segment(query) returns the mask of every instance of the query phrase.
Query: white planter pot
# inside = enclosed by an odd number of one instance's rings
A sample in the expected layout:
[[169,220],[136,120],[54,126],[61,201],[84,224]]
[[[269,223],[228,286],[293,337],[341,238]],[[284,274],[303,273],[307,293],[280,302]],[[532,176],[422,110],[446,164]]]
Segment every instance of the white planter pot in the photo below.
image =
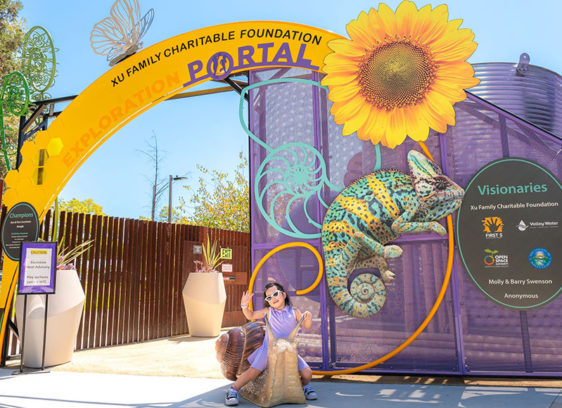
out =
[[226,300],[226,292],[222,273],[214,272],[193,272],[188,275],[186,283],[182,292],[190,336],[209,337],[214,337],[219,336],[223,317]]
[[[71,361],[84,305],[85,296],[77,274],[76,270],[57,270],[55,294],[49,295],[45,352],[45,367],[66,363]],[[45,295],[28,295],[27,299],[24,354],[24,367],[40,368],[42,362],[45,304]],[[18,330],[21,337],[23,328],[23,314],[25,295],[18,295],[16,301],[16,314]]]

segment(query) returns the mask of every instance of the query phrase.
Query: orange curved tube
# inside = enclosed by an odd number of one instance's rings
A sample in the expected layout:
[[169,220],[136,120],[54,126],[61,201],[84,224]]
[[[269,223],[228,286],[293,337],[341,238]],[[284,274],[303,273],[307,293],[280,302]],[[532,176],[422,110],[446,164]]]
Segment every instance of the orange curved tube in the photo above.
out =
[[[253,293],[253,287],[257,274],[263,265],[271,256],[280,251],[287,248],[294,247],[304,247],[310,250],[314,254],[317,259],[319,266],[319,270],[316,279],[311,286],[305,289],[301,290],[297,290],[296,295],[303,295],[308,293],[315,289],[322,279],[324,267],[322,258],[319,252],[311,245],[307,243],[303,242],[290,242],[279,246],[268,252],[259,262],[256,266],[252,274],[249,284],[249,291]],[[252,299],[250,299],[249,308],[253,311],[253,304]]]

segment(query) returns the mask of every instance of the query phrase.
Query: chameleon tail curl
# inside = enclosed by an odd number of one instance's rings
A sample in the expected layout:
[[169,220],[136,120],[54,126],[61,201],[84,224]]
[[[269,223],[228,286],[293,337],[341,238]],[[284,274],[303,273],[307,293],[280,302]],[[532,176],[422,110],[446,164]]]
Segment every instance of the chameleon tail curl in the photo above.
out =
[[361,318],[366,318],[378,313],[386,301],[386,290],[384,284],[376,275],[368,273],[363,273],[356,276],[351,283],[349,291],[347,287],[347,277],[341,277],[347,275],[347,273],[334,273],[333,275],[329,269],[335,267],[327,265],[327,272],[326,276],[334,276],[328,279],[328,287],[333,300],[342,311],[354,317]]

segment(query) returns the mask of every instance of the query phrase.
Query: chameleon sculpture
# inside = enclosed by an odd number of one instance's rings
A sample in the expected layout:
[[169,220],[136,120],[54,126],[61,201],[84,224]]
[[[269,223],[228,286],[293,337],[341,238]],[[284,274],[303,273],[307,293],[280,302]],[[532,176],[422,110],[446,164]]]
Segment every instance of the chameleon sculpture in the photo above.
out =
[[328,209],[324,219],[322,230],[322,241],[324,252],[328,287],[333,300],[342,311],[355,317],[368,317],[378,312],[384,304],[386,294],[384,285],[378,277],[372,274],[360,274],[352,281],[349,291],[347,286],[349,276],[354,269],[369,268],[377,268],[383,280],[387,282],[394,280],[394,274],[389,269],[385,258],[395,258],[401,256],[402,250],[398,245],[385,245],[404,233],[435,232],[441,235],[447,234],[445,228],[436,221],[454,212],[460,205],[465,191],[443,174],[440,168],[433,162],[420,153],[412,150],[408,154],[408,162],[411,176],[396,170],[381,170],[363,177],[347,187],[337,196]]

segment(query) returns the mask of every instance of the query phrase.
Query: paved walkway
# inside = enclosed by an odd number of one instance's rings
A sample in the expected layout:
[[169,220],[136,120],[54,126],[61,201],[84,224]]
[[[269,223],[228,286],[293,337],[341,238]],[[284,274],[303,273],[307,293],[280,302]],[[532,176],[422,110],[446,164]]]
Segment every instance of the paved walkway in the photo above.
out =
[[[224,395],[230,381],[220,379],[124,375],[91,373],[55,372],[20,374],[14,375],[14,369],[0,369],[0,408],[74,408],[78,407],[105,408],[145,408],[222,407]],[[448,407],[478,408],[482,407],[505,408],[562,408],[562,388],[475,386],[336,382],[315,381],[314,385],[319,395],[319,400],[308,404],[309,408],[322,407],[344,408],[371,407],[381,408]],[[241,399],[240,407],[249,407],[253,405]]]

